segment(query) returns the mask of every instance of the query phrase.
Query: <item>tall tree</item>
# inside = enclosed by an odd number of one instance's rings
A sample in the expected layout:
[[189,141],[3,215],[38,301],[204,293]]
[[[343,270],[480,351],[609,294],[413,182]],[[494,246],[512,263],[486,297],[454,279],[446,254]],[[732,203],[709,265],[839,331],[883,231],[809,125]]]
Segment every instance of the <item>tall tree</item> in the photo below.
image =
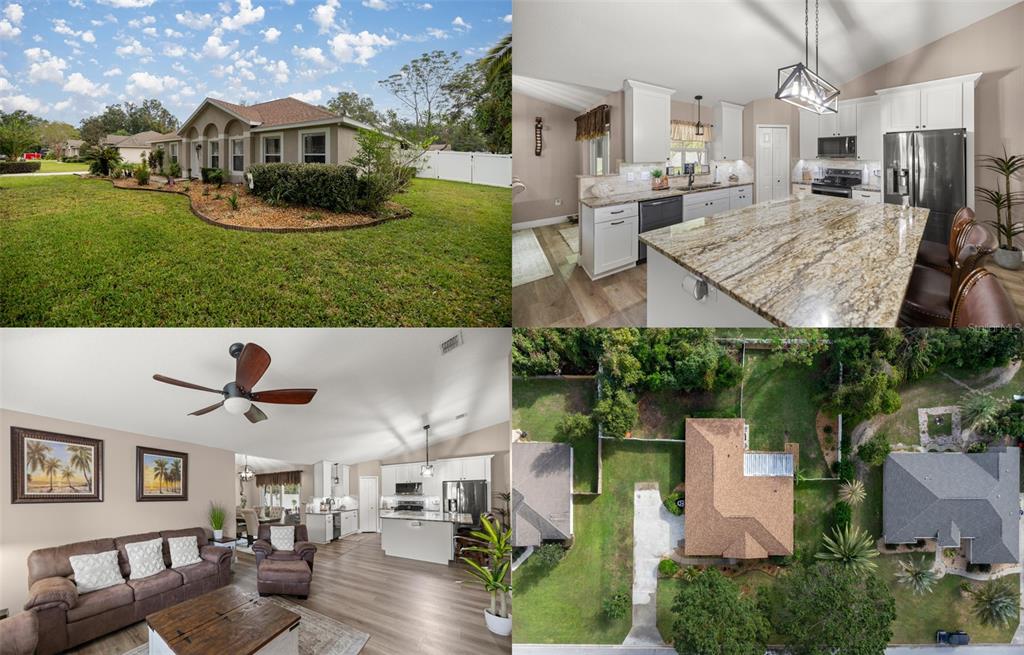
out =
[[39,142],[38,128],[39,118],[20,110],[12,113],[0,113],[0,154],[6,155],[10,159],[15,159],[21,156]]
[[511,86],[512,64],[512,34],[510,33],[499,41],[478,64],[484,74],[487,83],[485,92],[476,106],[474,114],[474,120],[479,130],[483,135],[491,152],[500,153],[511,153]]
[[672,608],[674,618],[670,639],[680,655],[763,655],[769,632],[769,625],[762,612],[751,598],[744,596],[738,586],[714,568],[708,568],[691,581],[683,585],[676,596]]
[[437,50],[423,54],[402,67],[399,72],[379,81],[380,85],[386,89],[410,111],[413,117],[414,139],[419,142],[435,136],[435,127],[445,116],[451,107],[451,98],[446,88],[457,72],[461,57],[457,51],[447,52]]
[[343,91],[338,93],[336,97],[330,100],[326,105],[327,109],[334,113],[346,116],[354,120],[366,123],[370,125],[377,125],[382,122],[371,98],[361,96],[357,93],[352,91]]
[[70,139],[78,138],[78,130],[71,125],[67,123],[56,121],[48,121],[41,124],[38,130],[40,143],[54,153],[57,158],[62,158],[65,153],[66,142]]
[[134,134],[145,131],[155,131],[164,133],[179,129],[179,120],[156,99],[146,99],[139,105],[129,102],[118,105],[108,105],[101,114],[82,119],[80,126],[81,138],[91,145],[98,145],[107,134]]

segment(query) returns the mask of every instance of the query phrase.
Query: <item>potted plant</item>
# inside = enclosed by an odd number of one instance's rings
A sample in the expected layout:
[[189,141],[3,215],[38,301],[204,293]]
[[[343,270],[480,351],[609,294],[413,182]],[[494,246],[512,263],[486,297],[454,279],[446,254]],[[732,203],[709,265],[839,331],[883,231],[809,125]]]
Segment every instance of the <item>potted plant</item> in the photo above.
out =
[[982,201],[992,205],[996,211],[996,221],[988,221],[997,231],[999,247],[994,256],[996,262],[999,266],[1011,270],[1018,270],[1022,264],[1022,251],[1013,244],[1014,236],[1024,233],[1024,224],[1014,222],[1012,213],[1014,203],[1024,202],[1024,192],[1011,190],[1011,179],[1024,169],[1024,155],[1007,155],[1004,147],[1003,156],[980,156],[981,167],[1003,177],[1003,185],[997,180],[995,190],[978,186],[977,191],[982,197]]
[[226,512],[223,506],[211,501],[208,516],[211,527],[214,533],[214,538],[218,540],[223,538],[223,528]]
[[652,190],[662,190],[668,188],[668,176],[663,176],[663,172],[659,169],[655,169],[651,172],[652,182]]
[[463,551],[477,552],[486,555],[486,565],[481,565],[465,556],[459,558],[470,567],[469,573],[491,594],[490,608],[484,610],[484,616],[487,627],[492,633],[503,636],[511,635],[512,628],[512,618],[508,606],[508,597],[511,590],[509,571],[511,564],[511,529],[503,529],[500,521],[491,522],[485,515],[481,515],[482,530],[470,532],[471,536],[481,545],[464,547]]

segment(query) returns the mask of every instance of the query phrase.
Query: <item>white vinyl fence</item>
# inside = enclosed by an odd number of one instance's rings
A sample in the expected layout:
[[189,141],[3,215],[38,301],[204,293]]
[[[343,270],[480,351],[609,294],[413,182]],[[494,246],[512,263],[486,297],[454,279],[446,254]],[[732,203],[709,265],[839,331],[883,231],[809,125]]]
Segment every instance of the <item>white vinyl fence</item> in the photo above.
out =
[[465,182],[476,184],[504,187],[511,187],[512,178],[512,160],[510,154],[499,154],[468,152],[440,151],[429,151],[424,155],[418,177]]

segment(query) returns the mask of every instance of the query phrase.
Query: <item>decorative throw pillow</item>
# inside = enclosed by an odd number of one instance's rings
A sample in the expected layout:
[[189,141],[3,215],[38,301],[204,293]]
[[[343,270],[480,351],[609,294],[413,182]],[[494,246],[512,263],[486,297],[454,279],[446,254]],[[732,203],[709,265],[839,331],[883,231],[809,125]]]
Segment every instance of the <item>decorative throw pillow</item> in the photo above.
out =
[[87,593],[125,582],[118,567],[118,552],[114,550],[95,554],[70,556],[69,560],[74,573],[76,583],[79,593]]
[[170,554],[172,568],[178,568],[198,563],[202,561],[198,551],[197,540],[195,536],[189,536],[185,537],[181,537],[167,538]]
[[162,538],[157,538],[152,540],[125,544],[125,548],[131,570],[129,579],[134,580],[157,574],[165,570],[165,565],[162,552]]
[[275,550],[290,551],[294,550],[294,545],[295,541],[294,534],[294,526],[270,526],[271,540],[271,544]]

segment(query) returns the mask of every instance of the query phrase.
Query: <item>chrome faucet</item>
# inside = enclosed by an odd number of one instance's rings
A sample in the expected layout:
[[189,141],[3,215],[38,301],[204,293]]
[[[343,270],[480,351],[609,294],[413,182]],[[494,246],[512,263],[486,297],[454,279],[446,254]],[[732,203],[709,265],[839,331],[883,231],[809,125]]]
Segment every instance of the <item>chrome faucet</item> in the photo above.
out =
[[691,170],[688,176],[688,190],[692,190],[694,183],[694,173],[692,169]]

